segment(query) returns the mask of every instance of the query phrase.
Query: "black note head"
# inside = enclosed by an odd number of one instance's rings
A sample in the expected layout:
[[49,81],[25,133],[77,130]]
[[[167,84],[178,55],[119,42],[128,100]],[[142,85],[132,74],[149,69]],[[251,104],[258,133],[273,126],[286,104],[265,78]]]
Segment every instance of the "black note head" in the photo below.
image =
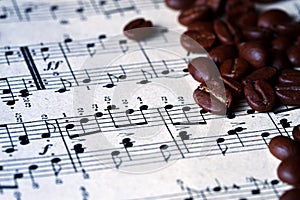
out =
[[164,144],[160,146],[161,151],[162,150],[164,150],[168,149],[168,145]]
[[65,88],[61,88],[59,89],[55,92],[63,93],[67,91],[67,89]]
[[81,120],[80,118],[80,123],[85,123],[89,122],[89,119],[87,118],[82,118]]
[[40,136],[43,138],[49,138],[50,137],[50,133],[44,133]]
[[8,148],[4,151],[7,153],[12,153],[16,150],[13,148]]
[[14,174],[14,179],[24,178],[23,177],[23,173],[18,173]]
[[11,90],[9,89],[3,89],[3,92],[1,93],[6,94],[10,94],[11,92]]
[[25,135],[21,135],[23,136],[19,136],[20,143],[21,145],[25,145],[29,144],[29,140],[27,136]]
[[125,75],[121,75],[120,74],[119,79],[123,79],[122,80],[127,78],[127,76]]
[[27,89],[24,89],[19,91],[21,93],[21,97],[28,97],[29,95],[29,91]]
[[273,185],[275,185],[279,184],[279,181],[275,179],[276,180],[272,180],[270,183]]
[[188,69],[186,68],[182,70],[183,72],[187,73],[188,71]]
[[67,124],[65,128],[68,129],[72,129],[76,126],[73,124]]
[[107,110],[111,110],[116,109],[116,106],[114,105],[109,105],[108,107],[107,105]]
[[141,107],[140,105],[140,110],[147,110],[148,108],[148,106],[146,105],[142,105]]
[[219,138],[215,141],[217,141],[217,143],[221,143],[225,142],[225,139],[223,138]]
[[234,129],[236,130],[235,131],[237,132],[241,132],[245,129],[241,127],[238,127]]
[[188,106],[186,106],[181,109],[186,112],[191,110],[192,109]]
[[254,114],[255,112],[256,111],[252,109],[248,109],[250,110],[247,110],[247,114]]
[[111,88],[112,88],[116,85],[109,83],[111,84],[108,84],[102,87]]
[[74,144],[74,149],[76,154],[83,153],[84,151],[84,147],[83,149],[82,144],[76,144],[75,146]]
[[236,134],[236,130],[230,130],[226,133],[228,133],[228,135],[235,135]]
[[102,117],[103,115],[103,113],[101,112],[97,112],[96,114],[95,112],[95,117]]
[[169,104],[164,107],[166,109],[172,109],[173,107],[173,105]]
[[66,43],[68,43],[72,42],[72,39],[71,38],[67,38],[63,41]]
[[202,109],[200,111],[201,114],[206,114],[208,112],[206,110]]
[[61,161],[61,159],[59,158],[54,158],[50,161],[53,163],[57,163]]
[[36,165],[30,165],[29,168],[29,170],[35,170],[39,167]]
[[122,140],[122,144],[123,144],[125,148],[133,147],[133,141],[132,143],[130,138],[125,138]]
[[98,39],[101,39],[99,40],[104,39],[106,38],[106,35],[102,34],[103,35],[99,35]]
[[235,113],[231,112],[227,113],[227,118],[230,119],[234,119],[236,117]]
[[186,131],[181,131],[179,134],[180,138],[183,140],[189,140],[190,138],[190,137],[187,133]]
[[282,128],[286,128],[290,127],[290,122],[288,122],[288,120],[284,118],[285,119],[281,119],[280,122],[280,124],[284,127]]
[[15,105],[15,100],[9,100],[9,102],[8,100],[6,104],[9,106]]
[[125,111],[126,114],[130,114],[134,113],[134,110],[133,109],[129,109]]
[[265,132],[260,135],[263,137],[269,137],[271,135],[267,132]]
[[213,188],[213,191],[215,192],[219,192],[223,189],[219,186],[217,186]]
[[114,156],[118,156],[120,153],[120,151],[114,151],[110,153],[112,154],[110,155]]

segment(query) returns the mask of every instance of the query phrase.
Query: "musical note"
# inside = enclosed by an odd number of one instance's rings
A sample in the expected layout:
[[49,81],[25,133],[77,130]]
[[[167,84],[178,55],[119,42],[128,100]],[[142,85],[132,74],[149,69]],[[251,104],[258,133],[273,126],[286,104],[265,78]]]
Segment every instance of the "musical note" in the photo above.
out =
[[26,16],[27,21],[30,21],[30,13],[34,12],[33,11],[33,7],[26,7],[24,10],[25,18]]
[[0,185],[0,191],[3,189],[17,189],[19,188],[18,183],[18,179],[24,178],[23,177],[23,173],[19,173],[17,172],[13,175],[14,185]]
[[103,49],[105,49],[105,44],[104,46],[103,40],[107,39],[106,38],[106,35],[104,34],[100,35],[98,37],[99,42]]
[[[42,56],[44,61],[45,61],[50,57],[49,48],[50,47],[43,47],[40,49],[41,53]],[[48,67],[49,69],[49,65],[48,63]]]
[[79,137],[79,135],[77,134],[70,134],[70,130],[71,130],[76,126],[73,124],[67,124],[65,127],[65,129],[69,138],[72,139]]
[[266,145],[269,146],[268,141],[267,143],[266,138],[270,136],[270,133],[266,132],[263,132],[261,135],[261,136],[263,139]]
[[83,79],[82,82],[85,83],[90,83],[91,81],[90,75],[89,74],[87,70],[85,68],[85,71],[87,78]]
[[10,65],[9,56],[12,56],[14,53],[14,51],[9,50],[10,49],[8,46],[8,50],[9,51],[5,51],[5,56],[7,64]]
[[255,188],[256,189],[252,189],[251,192],[252,195],[257,195],[261,193],[261,191],[259,187],[256,179],[252,177],[251,177],[247,179],[249,180],[249,181],[254,184]]
[[6,19],[8,16],[8,12],[7,7],[3,6],[1,7],[2,11],[0,15],[0,19]]
[[123,53],[125,54],[129,49],[129,46],[127,44],[127,40],[119,40],[119,45],[122,52]]
[[59,8],[59,6],[57,5],[53,5],[51,6],[50,7],[50,12],[53,19],[54,20],[56,20],[57,19],[56,12]]
[[190,140],[190,134],[186,134],[188,133],[185,131],[181,131],[180,133],[179,131],[179,136],[181,139],[184,146],[188,153],[190,153],[190,152],[185,142],[186,140]]
[[[63,93],[67,91],[71,91],[67,88],[72,87],[72,83],[69,81],[65,79],[61,78],[60,77],[61,85],[62,83],[63,87],[54,92]],[[67,84],[69,85],[66,85]]]
[[128,138],[124,138],[120,144],[123,144],[126,152],[129,158],[129,160],[132,160],[131,156],[128,150],[128,148],[133,147],[133,143],[135,142],[130,140],[132,139]]
[[111,155],[116,168],[119,169],[119,167],[120,167],[122,163],[122,159],[119,157],[120,153],[120,151],[115,151],[111,152]]
[[164,144],[159,147],[161,153],[163,157],[165,162],[168,162],[169,158],[170,160],[171,154],[168,150],[169,146],[166,144]]
[[238,127],[232,130],[230,130],[226,133],[228,133],[228,135],[236,135],[239,141],[244,148],[244,145],[238,133],[239,132],[243,131],[245,129],[241,127]]
[[7,125],[5,124],[1,124],[0,127],[0,131],[2,132],[1,128],[2,130],[3,128],[5,129],[4,133],[1,133],[8,136],[9,141],[9,145],[3,145],[3,148],[5,148],[4,152],[5,151],[7,153],[12,153],[16,150],[9,130]]
[[96,54],[95,43],[89,43],[86,45],[89,55],[92,57]]
[[33,174],[32,170],[33,171],[34,171],[38,169],[38,165],[32,164],[34,165],[30,165],[28,168],[30,177],[32,184],[33,189],[38,189],[39,188],[39,184],[35,181]]
[[283,127],[284,131],[289,138],[290,136],[287,130],[286,129],[290,127],[290,123],[292,122],[287,122],[289,121],[285,118],[284,118],[280,120],[280,125]]
[[110,81],[111,82],[107,84],[102,87],[111,88],[112,88],[117,85],[113,84],[115,83],[113,80],[113,78],[116,79],[116,82],[119,82],[119,77],[116,76],[112,74],[108,73],[107,74],[107,75]]
[[65,46],[68,52],[70,53],[71,52],[69,47],[69,43],[73,42],[73,40],[71,38],[67,37],[64,41]]
[[46,126],[48,132],[46,133],[42,133],[41,136],[43,138],[50,138],[52,133],[55,133],[56,131],[56,126],[52,123],[50,123],[45,120],[44,122]]
[[[153,78],[153,77],[151,73],[142,69],[141,70],[141,71],[144,77],[144,79],[139,82],[136,83],[139,84],[146,84],[151,82],[147,79],[151,79]],[[149,78],[148,77],[149,75]]]
[[119,79],[123,80],[127,78],[127,77],[126,73],[122,65],[119,65],[121,69],[122,73],[123,74],[119,76]]
[[[223,144],[225,141],[225,139],[223,138],[218,138],[216,141],[219,148],[224,156],[225,156],[226,153],[228,149],[227,145],[223,145]],[[222,146],[225,146],[225,148],[222,148]]]
[[[9,81],[8,82],[7,78],[0,78],[0,82],[5,82],[6,88],[2,90],[2,94],[4,95],[6,96],[4,97],[1,98],[10,99],[8,100],[3,100],[3,102],[6,102],[6,105],[11,106],[15,104],[16,100],[11,88]],[[9,95],[10,96],[7,96],[5,95]]]
[[87,174],[85,169],[84,169],[81,161],[79,155],[80,154],[84,153],[84,149],[82,145],[83,144],[75,144],[74,147],[73,147],[76,154],[76,157],[80,167],[81,167],[83,175],[83,176],[85,179],[89,178],[89,175]]
[[51,164],[53,172],[55,176],[56,184],[62,184],[62,180],[58,177],[60,172],[61,172],[62,168],[60,164],[61,160],[60,158],[56,157],[57,158],[53,158],[51,161]]
[[172,69],[170,70],[168,66],[169,65],[167,65],[165,60],[162,60],[163,65],[164,63],[165,71],[164,69],[161,73],[164,75],[170,74],[168,73],[175,71]]
[[276,189],[276,185],[280,184],[279,183],[279,181],[275,179],[276,180],[273,180],[269,183],[271,183],[271,186],[275,194],[279,199],[280,197],[278,190]]
[[[78,13],[81,19],[82,20],[86,20],[86,16],[84,15],[84,11],[85,11],[84,7],[82,5],[74,11],[76,11],[76,13]],[[81,3],[80,1],[79,3]]]

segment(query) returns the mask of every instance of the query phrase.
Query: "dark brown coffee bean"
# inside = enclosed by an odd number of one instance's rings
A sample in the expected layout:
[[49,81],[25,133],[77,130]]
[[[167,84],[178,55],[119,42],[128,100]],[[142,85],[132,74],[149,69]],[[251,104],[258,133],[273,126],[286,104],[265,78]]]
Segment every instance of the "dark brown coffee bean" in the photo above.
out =
[[291,19],[288,14],[284,11],[279,9],[272,9],[262,12],[258,19],[258,26],[273,29],[271,28],[275,28],[276,25],[281,24],[287,23],[291,21]]
[[245,42],[239,45],[239,48],[240,56],[253,66],[253,67],[258,68],[266,66],[268,61],[268,53],[265,47],[262,43],[253,41],[249,42]]
[[292,189],[288,191],[285,192],[280,198],[280,200],[299,200],[300,194],[300,190],[299,188],[296,188]]
[[247,101],[250,107],[255,110],[260,112],[264,112],[269,111],[274,107],[275,103],[275,94],[273,89],[266,81],[260,80],[256,80],[258,81],[250,82],[244,86],[244,94]]
[[274,156],[280,160],[284,160],[292,156],[300,155],[300,144],[289,138],[284,136],[277,136],[273,138],[272,139],[269,144],[269,149],[273,156]]
[[194,4],[194,6],[199,6],[206,5],[207,0],[196,0]]
[[277,70],[275,68],[271,67],[263,67],[258,69],[257,69],[251,73],[243,79],[243,84],[245,84],[245,85],[250,82],[252,82],[256,80],[260,80],[271,81],[274,79],[277,72]]
[[278,70],[281,70],[289,68],[292,66],[290,62],[286,53],[286,51],[281,50],[271,49],[270,52],[270,65]]
[[170,8],[177,10],[185,9],[190,7],[191,6],[192,6],[195,1],[196,0],[165,0],[165,4]]
[[215,42],[215,36],[212,32],[204,31],[201,32],[197,31],[188,30],[181,36],[180,40],[181,44],[187,51],[195,53],[203,53],[205,48],[207,50],[208,50],[212,47]]
[[225,115],[232,104],[232,97],[231,92],[227,89],[225,89],[223,85],[219,82],[210,82],[212,81],[206,83],[208,84],[201,84],[194,92],[193,97],[196,103],[205,110],[212,113]]
[[198,21],[208,19],[210,16],[211,18],[211,8],[207,6],[195,6],[197,7],[193,7],[186,10],[182,11],[178,18],[178,21],[183,25],[187,26]]
[[256,12],[254,11],[250,11],[246,13],[242,13],[237,17],[233,19],[231,19],[231,21],[238,25],[240,27],[249,27],[256,26],[258,18],[258,16]]
[[214,31],[216,34],[220,42],[224,44],[232,44],[239,43],[241,40],[241,34],[237,27],[235,27],[231,24],[229,22],[225,22],[219,19],[218,19],[214,21],[213,28],[214,26]]
[[251,40],[263,40],[270,39],[272,35],[272,31],[269,29],[261,27],[244,27],[242,31],[243,34],[246,39]]
[[285,36],[278,36],[280,37],[275,37],[277,38],[273,39],[272,44],[272,48],[274,49],[287,51],[286,50],[293,45],[293,43],[291,39]]
[[219,14],[223,11],[225,2],[225,0],[208,0],[206,1],[206,5],[207,5],[212,8],[212,9],[215,14]]
[[145,38],[148,37],[151,32],[149,29],[139,29],[142,28],[148,28],[153,26],[152,22],[143,18],[139,18],[130,22],[124,27],[123,31],[124,35],[130,39],[136,40],[140,40]]
[[278,24],[275,26],[274,31],[279,35],[285,36],[288,37],[295,38],[299,36],[300,34],[300,23],[299,21],[297,22],[293,22]]
[[289,69],[284,69],[286,70],[282,70],[279,75],[278,78],[279,83],[286,84],[293,84],[300,85],[300,72],[299,70]]
[[297,156],[292,156],[282,161],[277,170],[278,177],[284,182],[289,183],[287,184],[298,186],[300,183],[300,172],[299,168],[300,162],[300,157],[299,155]]
[[295,66],[300,66],[300,45],[295,45],[291,47],[288,50],[288,57],[291,63]]
[[300,124],[296,126],[293,128],[293,129],[292,133],[295,141],[299,143],[297,144],[300,145]]
[[228,19],[231,21],[231,19],[234,19],[245,13],[251,12],[256,10],[255,9],[254,4],[250,1],[227,1],[227,3],[225,7],[226,13],[225,13]]
[[239,82],[233,79],[229,78],[222,77],[222,79],[226,87],[231,91],[233,96],[238,98],[243,96],[243,92],[244,86]]
[[189,64],[188,66],[188,70],[192,77],[199,82],[204,83],[210,80],[218,80],[220,77],[220,75],[217,67],[213,61],[209,58],[205,57],[197,57],[199,58],[192,59]]
[[279,84],[275,86],[275,91],[278,98],[282,104],[290,106],[299,106],[300,104],[300,84],[296,84],[292,83],[294,84]]
[[221,45],[214,48],[210,51],[209,52],[210,57],[212,58],[214,62],[218,65],[224,62],[225,60],[230,59],[237,57],[237,53],[236,49],[234,45]]
[[249,66],[248,62],[241,58],[238,58],[234,59],[228,59],[223,62],[220,67],[220,72],[223,77],[232,78],[236,80],[243,78],[247,72],[249,68]]
[[196,22],[192,24],[191,23],[188,27],[188,30],[192,30],[201,32],[204,31],[212,32],[212,33],[214,32],[213,27],[213,23],[208,21],[199,21],[197,22]]

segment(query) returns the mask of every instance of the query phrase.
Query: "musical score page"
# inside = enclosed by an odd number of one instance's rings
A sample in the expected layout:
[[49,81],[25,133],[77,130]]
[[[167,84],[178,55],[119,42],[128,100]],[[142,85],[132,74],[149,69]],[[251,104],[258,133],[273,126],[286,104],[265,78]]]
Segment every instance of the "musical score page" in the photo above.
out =
[[[244,101],[238,102],[232,112],[226,116],[215,115],[206,112],[194,103],[192,94],[198,83],[189,76],[187,66],[191,59],[200,56],[185,51],[180,45],[179,37],[185,29],[176,22],[178,13],[167,8],[162,0],[44,0],[40,1],[14,0],[0,0],[0,63],[1,67],[0,88],[0,146],[1,150],[0,163],[0,199],[70,199],[83,200],[106,199],[178,199],[185,200],[199,199],[203,200],[216,199],[278,199],[282,193],[291,187],[278,180],[275,169],[280,162],[272,157],[268,150],[268,142],[277,134],[291,137],[292,127],[300,123],[298,107],[279,106],[273,112],[263,113],[254,112]],[[138,42],[126,38],[122,32],[123,28],[129,21],[139,17],[143,17],[153,22],[158,32],[155,36]],[[294,17],[299,19],[300,3],[296,0],[290,0],[267,6],[284,9]],[[261,10],[267,7],[259,5]]]

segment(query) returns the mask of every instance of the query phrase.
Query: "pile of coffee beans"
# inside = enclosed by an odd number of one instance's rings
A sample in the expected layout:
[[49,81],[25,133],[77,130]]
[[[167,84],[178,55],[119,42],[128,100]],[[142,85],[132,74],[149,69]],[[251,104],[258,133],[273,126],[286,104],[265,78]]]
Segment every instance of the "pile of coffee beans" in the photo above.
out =
[[[282,161],[279,166],[277,170],[278,177],[284,182],[297,187],[300,185],[300,173],[299,169],[300,163],[300,125],[297,125],[292,132],[294,140],[288,137],[284,136],[277,136],[272,139],[269,144],[269,148],[271,153],[277,158]],[[296,188],[289,191],[282,195],[281,200],[296,200],[300,198],[300,188]]]
[[[270,111],[277,105],[281,104],[294,106],[295,105],[300,105],[300,71],[293,68],[300,67],[300,22],[294,21],[292,17],[288,13],[283,10],[277,9],[272,9],[261,12],[257,11],[254,3],[268,3],[275,2],[275,0],[165,0],[166,5],[171,8],[180,11],[178,18],[178,22],[187,27],[187,31],[182,34],[180,41],[183,47],[188,51],[194,53],[204,53],[204,48],[208,53],[210,58],[201,57],[196,58],[191,61],[188,67],[190,73],[194,79],[200,82],[200,86],[194,91],[194,98],[197,104],[207,111],[217,114],[224,114],[221,103],[229,112],[235,99],[245,98],[251,108],[257,111],[262,112]],[[207,82],[214,87],[221,87],[219,79],[225,86],[224,95],[217,94],[218,89],[208,87]],[[220,71],[215,75],[211,74],[215,65]],[[210,59],[215,63],[209,63],[208,59]]]

